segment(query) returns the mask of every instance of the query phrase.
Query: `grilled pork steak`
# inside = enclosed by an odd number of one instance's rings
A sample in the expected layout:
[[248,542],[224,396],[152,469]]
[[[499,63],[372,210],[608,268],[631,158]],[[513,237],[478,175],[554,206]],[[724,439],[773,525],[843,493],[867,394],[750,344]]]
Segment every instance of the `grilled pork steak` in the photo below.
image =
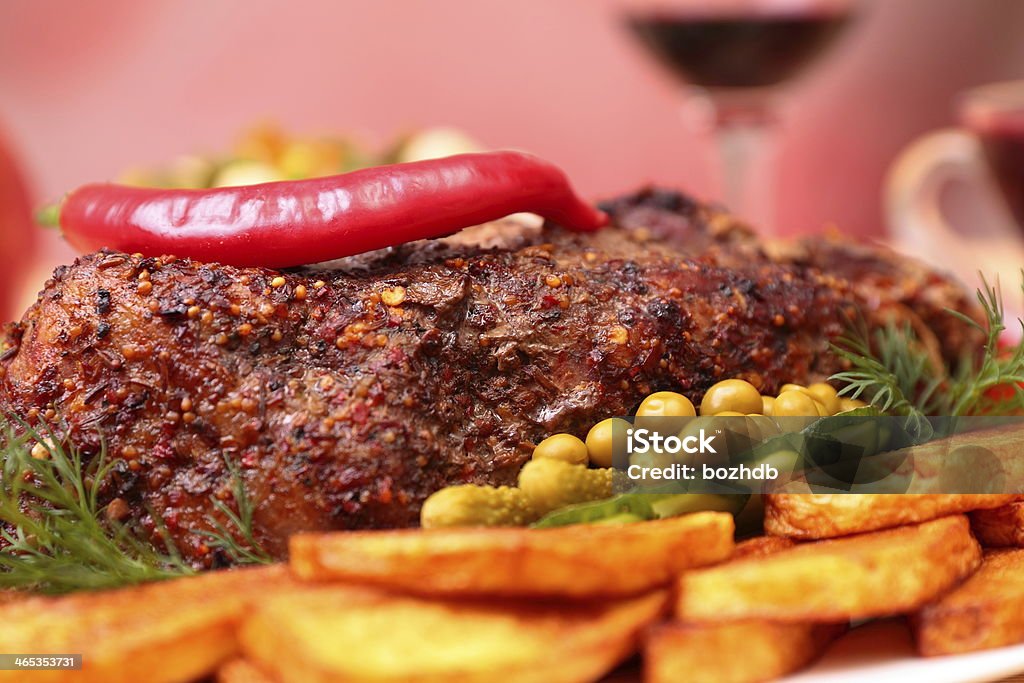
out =
[[[285,555],[287,537],[296,531],[415,525],[422,499],[444,485],[467,482],[510,483],[538,440],[558,430],[583,435],[592,424],[608,416],[630,413],[648,392],[665,389],[681,390],[696,401],[719,378],[743,376],[768,394],[784,383],[819,380],[839,367],[828,346],[858,309],[871,320],[890,304],[931,325],[938,304],[969,310],[958,288],[928,271],[876,254],[904,280],[898,301],[890,290],[817,269],[813,250],[772,260],[746,228],[727,215],[673,193],[649,191],[608,204],[616,225],[591,236],[553,229],[514,232],[496,249],[456,243],[421,243],[345,261],[343,270],[274,271],[100,252],[58,270],[20,324],[8,326],[0,360],[0,407],[25,416],[64,420],[71,441],[89,455],[99,452],[102,437],[117,465],[105,495],[115,513],[153,533],[149,510],[158,512],[184,555],[201,566],[222,563],[191,530],[209,528],[214,498],[232,503],[225,458],[238,463],[255,510],[256,536],[275,556]],[[968,332],[944,332],[946,342],[962,344]]]

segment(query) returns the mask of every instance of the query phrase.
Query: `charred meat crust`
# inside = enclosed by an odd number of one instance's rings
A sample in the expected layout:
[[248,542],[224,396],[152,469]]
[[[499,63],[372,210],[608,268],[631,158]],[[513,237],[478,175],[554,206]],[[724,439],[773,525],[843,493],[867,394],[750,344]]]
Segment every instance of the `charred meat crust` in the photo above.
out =
[[630,413],[645,395],[659,389],[681,390],[696,401],[718,378],[742,376],[769,393],[785,382],[818,380],[839,368],[828,346],[859,307],[870,316],[875,305],[856,293],[856,284],[800,262],[773,263],[747,229],[720,212],[676,194],[648,191],[608,205],[617,225],[594,235],[568,234],[550,226],[535,235],[516,236],[504,250],[436,243],[413,245],[353,260],[345,270],[273,271],[104,252],[88,255],[57,271],[19,325],[7,327],[0,357],[0,407],[26,416],[64,420],[71,441],[89,455],[99,451],[101,433],[117,466],[105,496],[151,532],[154,524],[147,510],[157,511],[184,555],[201,566],[222,563],[191,530],[209,528],[213,497],[231,502],[225,457],[239,463],[255,512],[257,537],[275,556],[285,555],[287,537],[298,530],[414,526],[422,499],[444,485],[467,482],[509,484],[537,441],[558,430],[580,434],[604,417]]

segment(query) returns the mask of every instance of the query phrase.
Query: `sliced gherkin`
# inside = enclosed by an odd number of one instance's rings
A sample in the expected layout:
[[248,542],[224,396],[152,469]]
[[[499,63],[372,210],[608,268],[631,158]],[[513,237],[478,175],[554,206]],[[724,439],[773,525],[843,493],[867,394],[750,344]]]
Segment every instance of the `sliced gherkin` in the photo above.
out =
[[585,466],[552,459],[539,459],[528,462],[520,473],[519,488],[476,485],[458,485],[439,490],[426,500],[421,511],[421,525],[426,528],[484,526],[527,526],[554,510],[580,503],[612,497],[617,472],[610,469],[589,469]]
[[614,490],[614,483],[617,472],[612,469],[589,469],[584,466],[551,459],[540,459],[527,462],[519,473],[519,487],[530,500],[534,509],[541,511],[541,515],[565,506],[612,497]]
[[476,485],[460,485],[440,489],[425,501],[421,511],[421,525],[426,528],[481,526],[524,526],[535,520],[538,516],[529,499],[521,490],[507,486],[499,487]]

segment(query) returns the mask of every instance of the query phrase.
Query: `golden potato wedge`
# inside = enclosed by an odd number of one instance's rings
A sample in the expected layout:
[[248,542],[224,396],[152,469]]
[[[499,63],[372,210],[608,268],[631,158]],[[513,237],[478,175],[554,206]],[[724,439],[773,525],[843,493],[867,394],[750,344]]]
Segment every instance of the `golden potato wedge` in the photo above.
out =
[[888,455],[896,468],[889,478],[869,485],[858,485],[846,492],[830,493],[813,493],[805,480],[795,479],[765,498],[765,528],[766,533],[801,539],[830,538],[925,521],[943,516],[999,507],[1024,498],[1020,494],[991,492],[996,491],[1019,492],[1024,490],[1024,459],[1018,457],[1024,437],[1018,421],[998,427],[955,434],[949,437],[906,448]]
[[758,536],[740,541],[736,545],[730,561],[767,556],[792,547],[796,544],[791,539],[775,536]]
[[846,625],[797,623],[783,623],[755,620],[717,624],[686,625],[675,623],[654,627],[648,635],[643,650],[645,683],[753,683],[774,679],[798,670],[817,659],[831,642],[845,631]]
[[[644,678],[647,683],[665,683],[685,680],[697,683],[743,683],[767,680],[795,671],[817,658],[831,641],[845,630],[846,624],[781,623],[755,619],[738,622],[692,624],[672,623],[654,627],[647,635],[644,646]],[[739,542],[728,565],[764,558],[793,547],[795,542],[781,537],[762,536]]]
[[[72,680],[93,683],[172,683],[192,681],[214,672],[219,664],[238,652],[236,631],[246,605],[291,582],[286,566],[216,572],[197,576],[113,591],[77,594],[56,598],[35,597],[0,605],[0,653],[82,653],[83,668]],[[65,681],[69,673],[64,671],[33,671],[31,681]],[[24,671],[0,671],[0,681],[25,681]]]
[[711,564],[729,557],[733,548],[733,518],[725,512],[702,512],[676,518],[623,525],[580,525],[547,529],[487,528],[410,530],[297,535],[290,540],[290,563],[296,575],[307,580],[339,580],[380,586],[418,594],[434,595],[586,597],[634,595],[669,583],[684,569]]
[[912,619],[918,650],[924,656],[954,654],[986,649],[1024,642],[1024,549],[1002,549],[987,552],[979,570],[961,585],[935,602],[926,606]]
[[714,622],[755,619],[791,622],[832,622],[911,612],[937,597],[975,570],[981,561],[981,549],[971,533],[965,516],[952,516],[912,526],[813,543],[801,544],[765,557],[744,560],[686,573],[680,579],[676,611],[679,620],[691,622]]
[[553,683],[595,681],[636,650],[641,630],[663,614],[667,600],[665,591],[620,601],[601,603],[561,602],[483,602],[430,600],[375,591],[325,586],[283,599],[272,597],[256,606],[255,613],[242,625],[241,640],[245,655],[286,683],[327,683],[341,680],[367,682],[385,681],[463,683],[488,682]]
[[1004,494],[798,494],[772,494],[765,497],[765,531],[770,534],[805,540],[831,538],[911,524],[970,511],[1001,507],[1018,500],[1021,496]]
[[264,670],[249,660],[239,658],[227,662],[218,669],[216,679],[217,683],[279,683],[279,679]]
[[976,537],[984,546],[995,547],[1024,547],[1024,503],[1018,502],[996,508],[975,511],[970,514],[972,529]]

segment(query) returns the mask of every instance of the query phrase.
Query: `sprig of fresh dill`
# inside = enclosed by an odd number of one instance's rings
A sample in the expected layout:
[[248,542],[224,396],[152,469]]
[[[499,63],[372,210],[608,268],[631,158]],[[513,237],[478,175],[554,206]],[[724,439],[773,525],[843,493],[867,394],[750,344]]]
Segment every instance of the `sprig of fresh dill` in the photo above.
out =
[[910,325],[889,324],[872,332],[860,328],[843,337],[832,349],[837,355],[850,363],[850,369],[836,374],[829,378],[845,385],[840,392],[844,396],[863,399],[886,413],[908,416],[925,413],[927,404],[942,381],[940,372],[936,372],[929,356],[914,349],[916,337]]
[[[999,282],[990,287],[983,277],[983,289],[977,292],[977,299],[985,314],[986,322],[982,324],[957,311],[949,311],[952,315],[985,334],[986,338],[980,359],[976,360],[968,356],[961,362],[959,371],[951,378],[949,394],[949,415],[984,414],[1001,414],[1019,412],[1024,408],[1024,392],[1019,385],[1024,379],[1024,321],[1017,320],[1022,332],[1022,340],[1012,349],[1001,351],[999,344],[1000,335],[1007,329],[1004,321],[1005,313]],[[997,397],[991,395],[990,390],[996,387],[1012,388],[1012,395]],[[1022,291],[1024,291],[1024,270],[1021,271]]]
[[[232,494],[238,509],[237,513],[222,501],[215,497],[210,498],[213,505],[237,532],[233,534],[227,526],[212,516],[209,521],[214,530],[196,530],[192,532],[207,537],[209,546],[220,550],[228,556],[235,565],[269,564],[274,560],[255,538],[253,520],[253,507],[245,488],[242,472],[235,462],[225,456],[224,461],[232,480]],[[237,537],[241,535],[241,543]]]
[[[925,416],[957,416],[987,414],[1012,414],[1024,411],[1024,391],[1017,385],[1024,381],[1024,341],[1005,353],[999,346],[1000,336],[1006,329],[1001,291],[998,282],[992,287],[982,276],[982,287],[976,294],[983,314],[982,323],[956,310],[947,309],[948,313],[986,336],[982,349],[968,349],[953,371],[943,364],[934,363],[910,324],[899,325],[891,324],[870,332],[862,322],[832,347],[834,352],[849,363],[849,368],[832,376],[832,380],[842,383],[841,395],[864,399],[884,412],[919,419]],[[1008,395],[993,396],[991,389],[1002,387]]]
[[0,536],[7,545],[0,550],[0,586],[49,593],[100,589],[169,578],[193,573],[164,533],[165,544],[170,550],[162,552],[140,539],[135,530],[107,519],[99,498],[100,483],[111,473],[114,463],[107,459],[105,449],[86,463],[77,449],[63,447],[50,429],[44,434],[23,424],[3,420],[0,424],[0,457],[4,458],[0,484]]
[[[152,513],[163,550],[143,538],[139,530],[109,519],[99,493],[116,464],[108,458],[105,444],[95,457],[85,459],[75,446],[64,447],[55,429],[47,427],[33,428],[18,419],[0,417],[0,537],[6,547],[0,548],[0,587],[50,593],[102,589],[187,575],[196,571],[184,560],[158,514]],[[255,539],[253,528],[253,511],[238,467],[231,463],[227,464],[238,514],[222,501],[210,497],[215,507],[227,520],[226,524],[210,516],[209,523],[216,531],[192,531],[210,538],[210,545],[223,551],[235,564],[270,563],[271,558]]]

